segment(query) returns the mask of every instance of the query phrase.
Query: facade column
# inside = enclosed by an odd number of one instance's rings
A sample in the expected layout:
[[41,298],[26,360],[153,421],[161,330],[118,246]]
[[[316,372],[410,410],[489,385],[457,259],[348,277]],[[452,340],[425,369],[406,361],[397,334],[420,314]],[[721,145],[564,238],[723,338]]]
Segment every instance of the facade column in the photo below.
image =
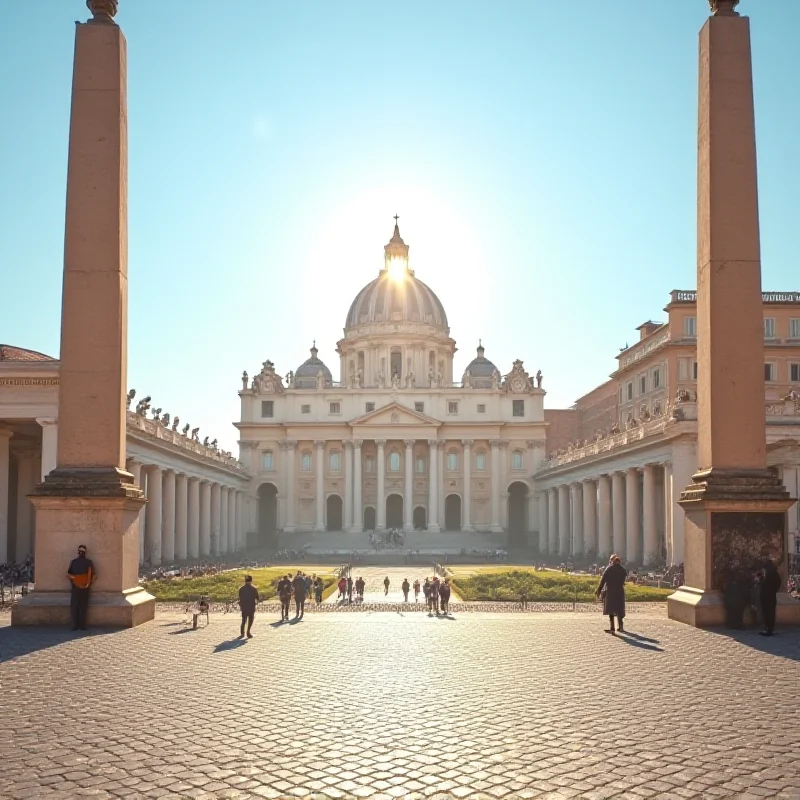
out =
[[211,554],[217,557],[220,553],[221,525],[220,515],[221,505],[220,499],[221,493],[221,487],[219,483],[212,483],[211,488]]
[[232,554],[237,551],[236,522],[236,491],[233,487],[229,487],[228,492],[228,524],[227,547],[227,553]]
[[466,439],[462,440],[463,450],[463,491],[462,514],[462,532],[469,532],[474,530],[471,521],[471,469],[472,461],[471,448],[473,440]]
[[187,527],[188,501],[188,480],[185,474],[176,474],[175,499],[175,558],[181,561],[186,560],[188,552]]
[[39,473],[35,452],[27,452],[19,455],[17,466],[16,528],[15,546],[13,556],[14,561],[21,562],[29,555],[33,556],[33,539],[34,509],[27,495],[32,492],[39,481]]
[[325,495],[324,474],[325,444],[324,440],[315,440],[316,477],[315,486],[316,493],[315,504],[315,522],[314,531],[318,532],[325,531]]
[[200,551],[201,511],[201,483],[199,479],[195,478],[188,478],[188,503],[187,526],[187,553],[189,559],[199,559]]
[[386,526],[385,482],[385,451],[384,453],[385,440],[376,440],[377,450],[377,491],[376,514],[376,530],[385,530]]
[[500,511],[501,477],[501,440],[493,440],[490,442],[491,450],[492,482],[491,493],[491,516],[490,531],[499,533],[503,530],[501,522]]
[[565,485],[558,486],[558,525],[559,547],[558,551],[560,557],[565,557],[569,555],[570,551],[570,504],[569,487]]
[[547,492],[548,520],[548,547],[547,552],[551,555],[558,555],[558,494],[556,488],[550,488]]
[[598,503],[598,535],[597,556],[599,561],[606,561],[612,553],[613,545],[613,526],[611,492],[611,481],[608,475],[601,475],[598,479],[597,485]]
[[624,559],[632,564],[641,564],[641,553],[639,545],[640,532],[639,497],[639,472],[637,468],[629,468],[626,472],[626,551]]
[[345,476],[344,483],[345,488],[344,493],[344,509],[343,530],[352,532],[353,526],[353,443],[350,439],[343,441],[344,455],[344,472]]
[[246,531],[244,515],[245,505],[245,498],[242,491],[237,491],[236,496],[236,505],[237,551],[240,552],[246,549],[246,541],[245,537]]
[[[296,529],[295,516],[296,503],[295,494],[295,479],[296,475],[295,458],[297,440],[288,440],[285,442],[286,448],[286,479],[287,483],[286,494],[286,513],[284,529],[284,533],[294,533]],[[251,528],[256,529],[250,521]]]
[[673,555],[672,512],[673,508],[672,489],[672,465],[670,461],[663,464],[663,488],[664,496],[663,500],[664,512],[664,523],[666,554],[666,563],[668,567],[676,564]]
[[583,515],[583,553],[588,555],[597,553],[597,486],[594,481],[587,480],[582,483]]
[[354,461],[353,478],[353,532],[361,532],[363,529],[363,501],[362,497],[363,491],[362,466],[362,440],[358,439],[353,441],[353,457]]
[[539,537],[538,544],[539,554],[542,555],[548,552],[548,513],[547,492],[540,492],[538,496]]
[[572,517],[571,529],[572,533],[571,554],[573,558],[581,558],[584,551],[583,488],[583,483],[576,482],[570,485]]
[[643,553],[642,562],[644,566],[649,566],[658,560],[658,539],[656,523],[656,513],[655,480],[654,469],[652,465],[646,465],[643,469]]
[[614,472],[611,477],[612,487],[612,551],[624,560],[626,559],[625,552],[626,548],[625,527],[625,478],[623,473],[619,472]]
[[228,551],[228,545],[229,531],[228,527],[229,511],[229,488],[221,485],[220,492],[220,554],[225,555]]
[[210,555],[211,551],[211,531],[212,527],[211,518],[211,494],[212,492],[211,483],[203,480],[200,484],[200,557],[206,557]]
[[8,548],[10,505],[9,491],[10,477],[10,439],[13,434],[10,430],[0,429],[0,563],[6,563],[8,559]]
[[437,508],[439,529],[442,531],[446,529],[445,522],[445,463],[446,441],[438,440],[437,451],[437,483],[438,489]]
[[162,474],[163,489],[162,500],[162,560],[171,563],[175,557],[175,501],[176,489],[175,472],[171,470],[164,470]]
[[[42,427],[42,449],[41,480],[44,481],[45,477],[56,467],[57,457],[58,420],[54,418],[37,418],[37,423]],[[140,485],[138,481],[135,484]]]
[[413,532],[413,489],[414,485],[413,458],[413,448],[416,440],[404,440],[405,448],[405,478],[404,501],[404,524],[403,528],[406,533]]
[[147,468],[147,503],[145,507],[146,521],[145,560],[150,566],[160,566],[162,559],[162,470],[158,467],[152,466]]
[[438,474],[438,454],[437,452],[439,444],[438,440],[432,439],[428,440],[429,450],[429,491],[428,514],[428,531],[434,533],[440,532],[441,528],[438,522],[439,479]]
[[[138,514],[139,560],[140,565],[145,562],[145,506],[143,505]],[[143,489],[143,465],[138,461],[134,459],[128,459],[126,465],[126,469],[132,474],[135,485]],[[45,475],[44,452],[43,448],[42,463],[42,474]]]

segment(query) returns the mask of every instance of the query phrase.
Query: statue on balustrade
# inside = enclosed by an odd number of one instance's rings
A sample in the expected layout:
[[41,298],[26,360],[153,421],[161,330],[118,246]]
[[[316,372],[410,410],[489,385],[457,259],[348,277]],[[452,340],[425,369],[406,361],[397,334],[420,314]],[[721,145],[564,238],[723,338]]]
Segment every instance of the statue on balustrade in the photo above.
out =
[[184,437],[188,435],[190,429],[190,425],[187,423],[183,428],[181,432]]
[[130,410],[131,402],[135,398],[136,394],[136,389],[131,389],[128,393],[126,399],[126,410]]
[[316,378],[316,387],[318,391],[324,390],[325,386],[325,379],[323,371],[319,369]]
[[646,403],[642,403],[640,407],[640,418],[642,422],[650,420],[651,416]]
[[655,399],[653,405],[653,416],[656,417],[661,416],[662,412],[661,406],[661,402],[659,399]]
[[198,427],[197,427],[192,429],[191,434],[191,438],[194,442],[195,441],[199,442],[199,432],[200,428]]
[[542,387],[542,382],[543,378],[541,370],[538,370],[536,374],[536,380],[537,388],[541,389]]
[[400,378],[397,372],[395,372],[392,377],[391,384],[393,389],[397,389],[400,388]]
[[681,403],[690,402],[691,396],[688,390],[684,389],[678,389],[676,396],[676,402]]
[[429,377],[429,388],[435,388],[435,375],[432,366],[429,370],[428,379]]
[[153,420],[159,420],[161,415],[162,409],[161,407],[154,409],[151,410]]
[[288,388],[293,389],[295,388],[294,373],[291,369],[287,374],[286,378],[287,382]]
[[168,427],[170,423],[170,414],[168,413],[164,413],[160,420],[160,424],[164,427]]
[[209,438],[211,437],[206,436],[203,441],[202,443],[204,447],[208,447],[209,445]]
[[631,429],[637,427],[639,423],[634,416],[632,411],[628,411],[628,416],[626,422],[626,428]]
[[171,430],[177,432],[177,429],[180,422],[180,418],[177,416],[173,419],[172,426]]
[[501,380],[501,376],[499,370],[495,369],[492,374],[492,389],[498,389],[500,385]]
[[381,370],[379,370],[377,376],[378,388],[385,388],[386,384],[384,372]]
[[246,391],[248,387],[248,383],[249,377],[247,371],[243,371],[242,376],[242,391]]
[[356,379],[355,388],[359,389],[363,388],[363,370],[360,366],[356,373]]

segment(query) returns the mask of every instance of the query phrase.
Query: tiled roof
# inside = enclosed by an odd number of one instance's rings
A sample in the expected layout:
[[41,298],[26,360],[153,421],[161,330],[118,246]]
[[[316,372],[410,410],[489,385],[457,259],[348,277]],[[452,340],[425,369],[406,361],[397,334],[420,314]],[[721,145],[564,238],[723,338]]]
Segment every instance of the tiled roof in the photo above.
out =
[[0,344],[0,361],[19,362],[54,362],[58,360],[45,354],[39,352],[4,344]]

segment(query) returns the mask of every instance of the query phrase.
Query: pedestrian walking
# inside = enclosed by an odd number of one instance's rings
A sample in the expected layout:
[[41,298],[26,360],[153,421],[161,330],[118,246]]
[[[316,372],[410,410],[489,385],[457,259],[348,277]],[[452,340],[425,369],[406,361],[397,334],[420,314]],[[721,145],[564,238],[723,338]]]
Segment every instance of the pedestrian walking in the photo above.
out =
[[389,577],[388,576],[384,579],[383,583],[385,592],[385,596],[388,596],[390,581]]
[[445,581],[439,585],[439,593],[442,612],[445,614],[449,614],[449,604],[451,593],[451,588],[449,584],[449,579],[445,579]]
[[423,588],[423,592],[427,608],[430,613],[432,607],[431,594],[431,586],[430,579],[426,577],[424,583]]
[[439,588],[440,584],[438,576],[434,576],[432,580],[430,592],[432,607],[438,617],[439,612],[439,601],[440,603]]
[[609,628],[605,631],[615,636],[615,616],[618,623],[618,631],[624,632],[623,622],[625,615],[625,584],[627,572],[621,563],[620,557],[616,554],[611,556],[610,563],[606,568],[596,591],[596,597],[603,597],[603,613],[609,617]]
[[261,600],[257,589],[252,583],[252,576],[246,574],[244,586],[240,587],[238,594],[239,603],[242,619],[240,633],[240,638],[252,638],[251,630],[253,625],[257,604]]
[[411,586],[407,578],[404,578],[403,583],[402,581],[401,587],[403,594],[404,598],[404,602],[408,603],[408,598]]
[[289,617],[289,609],[292,593],[292,583],[288,575],[284,575],[282,579],[279,582],[277,587],[281,608],[281,621],[288,621]]
[[353,603],[353,585],[354,583],[352,577],[348,574],[346,582],[346,587],[347,599],[349,603]]
[[760,585],[760,602],[765,628],[760,634],[766,636],[773,636],[776,619],[777,595],[782,583],[780,575],[774,564],[771,560],[767,560]]
[[324,589],[322,578],[318,576],[315,581],[314,589],[315,601],[318,606],[322,601],[322,597]]
[[344,599],[346,591],[347,582],[344,576],[341,576],[337,584],[338,592],[338,600]]
[[356,581],[355,585],[358,598],[363,602],[363,599],[365,587],[365,582],[363,577],[359,577]]
[[79,545],[77,552],[77,557],[70,562],[67,575],[71,583],[71,613],[73,626],[72,630],[86,630],[86,623],[90,594],[90,588],[96,577],[92,560],[87,557],[87,549],[85,545]]
[[298,572],[293,582],[292,588],[295,600],[295,606],[296,610],[295,619],[302,619],[304,615],[304,609],[306,597],[306,584],[303,576],[301,572]]
[[415,579],[413,586],[414,592],[414,597],[415,603],[418,602],[418,599],[420,591],[420,583],[419,579]]

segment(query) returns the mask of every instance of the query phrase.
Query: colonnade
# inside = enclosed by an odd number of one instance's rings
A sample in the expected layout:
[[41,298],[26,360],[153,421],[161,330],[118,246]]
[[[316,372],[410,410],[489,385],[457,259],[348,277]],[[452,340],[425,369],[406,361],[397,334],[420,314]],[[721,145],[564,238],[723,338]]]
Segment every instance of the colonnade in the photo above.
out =
[[246,533],[252,526],[253,503],[241,489],[212,480],[191,476],[176,470],[145,464],[135,459],[128,459],[127,468],[133,475],[135,482],[145,490],[148,503],[140,510],[139,527],[139,561],[154,566],[175,561],[230,554],[244,550]]

